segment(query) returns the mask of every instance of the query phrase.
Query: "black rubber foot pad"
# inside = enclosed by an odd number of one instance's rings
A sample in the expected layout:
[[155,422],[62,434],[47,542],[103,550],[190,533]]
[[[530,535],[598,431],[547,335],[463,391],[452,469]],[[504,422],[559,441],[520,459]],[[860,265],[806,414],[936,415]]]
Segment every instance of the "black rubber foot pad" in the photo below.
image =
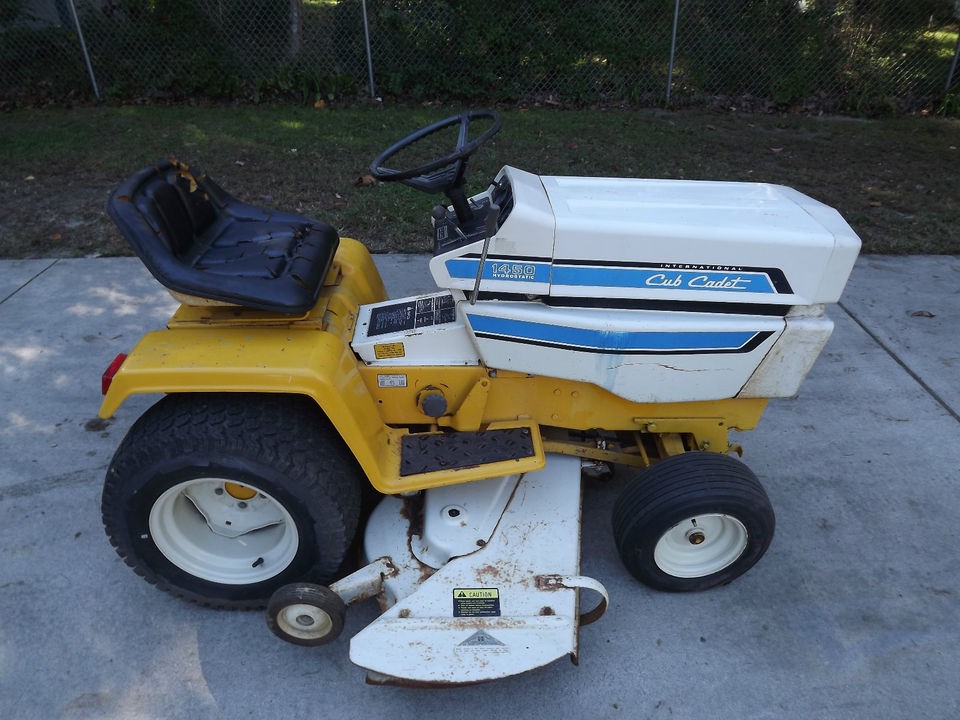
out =
[[535,455],[530,429],[526,428],[505,429],[471,432],[458,432],[439,434],[419,434],[403,436],[400,475],[406,476],[437,471],[458,469],[528,457]]

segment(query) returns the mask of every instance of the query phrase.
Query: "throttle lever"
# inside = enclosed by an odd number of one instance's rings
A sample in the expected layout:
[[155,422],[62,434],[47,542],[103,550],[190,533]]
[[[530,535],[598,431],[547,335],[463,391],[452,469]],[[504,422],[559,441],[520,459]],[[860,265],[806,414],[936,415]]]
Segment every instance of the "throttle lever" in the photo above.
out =
[[470,299],[471,306],[476,303],[490,242],[497,229],[497,223],[500,212],[500,207],[492,201],[487,210],[485,221],[485,236],[474,287]]

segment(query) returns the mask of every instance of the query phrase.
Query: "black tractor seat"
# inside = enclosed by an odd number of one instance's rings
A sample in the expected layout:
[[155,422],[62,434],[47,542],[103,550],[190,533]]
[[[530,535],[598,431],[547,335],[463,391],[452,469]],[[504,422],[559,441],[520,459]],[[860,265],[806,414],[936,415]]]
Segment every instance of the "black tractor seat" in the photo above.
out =
[[142,169],[123,182],[110,197],[107,211],[149,271],[168,289],[184,295],[284,314],[301,314],[310,310],[315,304],[339,243],[339,236],[331,225],[297,215],[247,205],[228,194],[202,173],[191,171],[187,165],[173,160]]

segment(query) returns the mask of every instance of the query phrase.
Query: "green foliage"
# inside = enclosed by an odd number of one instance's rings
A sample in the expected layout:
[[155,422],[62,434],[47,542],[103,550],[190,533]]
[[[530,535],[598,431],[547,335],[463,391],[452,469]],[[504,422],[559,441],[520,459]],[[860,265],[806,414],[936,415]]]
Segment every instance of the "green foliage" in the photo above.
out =
[[685,41],[679,52],[683,71],[680,81],[703,94],[751,94],[787,106],[818,94],[823,107],[886,115],[896,104],[923,104],[923,99],[934,96],[947,71],[939,43],[927,29],[949,21],[953,3],[946,0],[725,0],[722,4],[712,0],[688,0],[684,5],[680,34]]
[[841,12],[855,23],[863,25],[873,25],[885,32],[910,31],[922,27],[929,22],[940,23],[947,21],[952,16],[953,4],[950,0],[829,0],[818,0],[815,5]]
[[684,81],[703,92],[717,94],[749,94],[773,99],[776,103],[786,105],[811,94],[843,55],[829,22],[832,15],[819,5],[802,5],[790,1],[734,0],[718,3],[707,0],[693,0],[686,4],[681,26],[681,36],[687,39],[680,52],[687,60]]
[[372,33],[378,40],[375,60],[387,91],[418,97],[447,97],[509,101],[524,98],[534,86],[544,95],[553,95],[571,102],[588,101],[607,94],[623,97],[661,73],[669,42],[668,33],[646,21],[653,12],[662,14],[664,0],[606,0],[572,3],[561,0],[529,0],[518,2],[474,2],[466,0],[385,0],[373,21]]
[[0,0],[0,25],[5,26],[13,22],[19,15],[21,11],[22,0]]
[[[136,98],[175,99],[198,96],[216,99],[248,97],[258,101],[266,99],[295,99],[305,104],[356,94],[358,83],[353,76],[331,67],[305,61],[302,56],[293,54],[288,3],[275,0],[223,0],[209,13],[207,4],[193,0],[116,0],[112,3],[82,5],[81,21],[100,86],[109,100],[122,101]],[[3,31],[0,56],[2,95],[36,100],[73,95],[79,87],[85,96],[92,96],[76,35],[69,29],[48,26],[28,27],[17,25]],[[6,18],[8,6],[20,11],[22,0],[0,0],[0,18]],[[304,34],[303,43],[317,43],[316,35]],[[323,20],[319,20],[304,27],[323,27]]]
[[38,29],[27,27],[13,27],[3,32],[0,44],[0,68],[9,68],[10,77],[7,81],[9,88],[4,94],[32,99],[44,99],[49,96],[63,98],[76,94],[78,88],[82,88],[84,93],[90,91],[90,84],[82,63],[82,53],[74,33],[62,28]]
[[81,19],[89,44],[92,61],[102,85],[111,99],[122,99],[144,96],[173,98],[201,94],[211,97],[229,97],[234,95],[241,85],[232,56],[219,44],[219,30],[195,3],[185,0],[124,0],[109,15],[96,8],[88,8]]
[[273,76],[256,79],[253,83],[252,101],[258,103],[273,99],[295,98],[305,105],[309,105],[321,100],[326,101],[333,101],[356,95],[358,87],[354,77],[344,74],[323,74],[315,66],[290,64],[283,67]]
[[946,94],[941,103],[937,109],[937,114],[949,117],[960,117],[960,93],[955,92],[951,92]]
[[[669,50],[673,0],[599,0],[577,3],[560,0],[491,0],[481,3],[465,0],[383,0],[373,18],[372,34],[377,40],[375,62],[383,91],[418,98],[457,98],[465,100],[509,101],[547,95],[567,104],[589,103],[606,98],[640,101],[663,87]],[[947,0],[684,0],[681,7],[674,85],[681,93],[704,95],[753,95],[787,107],[830,88],[835,108],[850,107],[852,97],[866,112],[883,112],[891,97],[923,98],[935,95],[941,61],[936,44],[923,36],[930,22],[947,22],[953,5]]]
[[[380,93],[415,99],[505,103],[537,99],[571,105],[629,101],[640,105],[662,101],[667,74],[674,0],[367,0],[375,75]],[[814,100],[818,108],[880,115],[906,107],[935,107],[940,99],[953,50],[944,51],[943,29],[953,30],[953,0],[682,0],[672,97],[754,97],[786,109]],[[292,32],[291,0],[111,0],[81,4],[82,22],[97,76],[109,98],[247,98],[256,101],[290,99],[306,104],[356,96],[366,84],[366,60],[360,0],[300,3],[298,31]],[[70,30],[21,22],[30,6],[23,0],[0,0],[0,24],[13,17],[0,45],[0,95],[12,97],[60,97],[90,92],[76,39]]]

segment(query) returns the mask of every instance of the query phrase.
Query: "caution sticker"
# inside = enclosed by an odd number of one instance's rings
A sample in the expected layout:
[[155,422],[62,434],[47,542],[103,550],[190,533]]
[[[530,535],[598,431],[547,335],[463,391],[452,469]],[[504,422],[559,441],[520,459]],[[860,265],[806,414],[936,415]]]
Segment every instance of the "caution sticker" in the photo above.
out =
[[374,351],[376,359],[386,359],[401,358],[405,356],[404,346],[403,343],[398,342],[396,343],[384,343],[374,345]]
[[453,617],[488,617],[501,615],[499,590],[495,588],[454,588],[453,593]]

